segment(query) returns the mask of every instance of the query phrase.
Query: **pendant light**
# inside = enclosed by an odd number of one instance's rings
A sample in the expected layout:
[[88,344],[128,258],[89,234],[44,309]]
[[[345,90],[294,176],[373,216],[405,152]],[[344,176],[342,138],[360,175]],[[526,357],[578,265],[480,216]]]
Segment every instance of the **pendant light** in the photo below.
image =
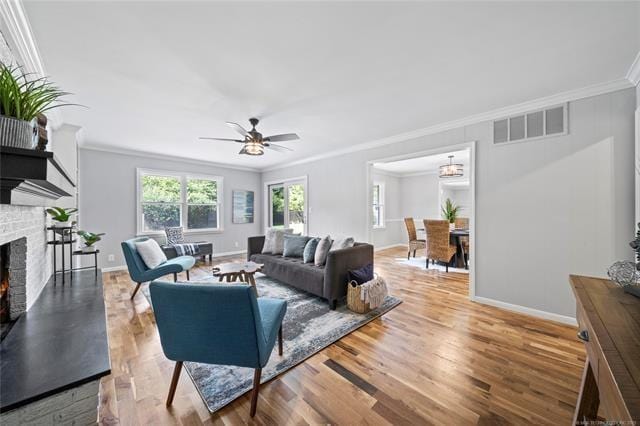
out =
[[453,164],[453,155],[449,155],[449,164],[441,165],[439,168],[439,178],[463,177],[463,164]]

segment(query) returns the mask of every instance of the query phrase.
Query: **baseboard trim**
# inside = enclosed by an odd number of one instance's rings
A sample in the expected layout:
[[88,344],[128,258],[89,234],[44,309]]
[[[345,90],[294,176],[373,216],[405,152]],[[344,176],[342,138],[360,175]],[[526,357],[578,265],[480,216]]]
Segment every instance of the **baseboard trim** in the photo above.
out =
[[395,244],[388,245],[386,246],[374,247],[374,250],[375,252],[391,248],[398,247],[406,246],[406,244],[402,243],[397,243]]
[[104,272],[113,272],[118,271],[127,270],[127,266],[125,265],[121,265],[119,266],[109,267],[105,268],[101,268],[101,271]]
[[558,314],[552,313],[523,306],[509,303],[479,296],[471,297],[471,300],[479,303],[496,307],[524,314],[535,317],[568,325],[577,326],[577,322],[575,318]]
[[247,253],[247,250],[241,250],[237,251],[231,251],[227,252],[215,253],[213,255],[214,258],[217,257],[229,256],[234,255],[243,254]]

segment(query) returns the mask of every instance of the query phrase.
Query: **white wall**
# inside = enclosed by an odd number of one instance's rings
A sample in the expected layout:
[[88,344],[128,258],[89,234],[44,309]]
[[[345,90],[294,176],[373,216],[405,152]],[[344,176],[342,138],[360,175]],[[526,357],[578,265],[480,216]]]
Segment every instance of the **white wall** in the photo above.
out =
[[374,183],[379,182],[383,183],[385,188],[384,192],[385,196],[384,205],[384,216],[385,224],[384,228],[377,228],[372,231],[372,242],[377,247],[385,247],[401,243],[406,242],[406,238],[401,206],[401,178],[382,172],[374,170],[371,176]]
[[[136,168],[145,168],[216,175],[224,178],[223,186],[224,194],[223,211],[224,231],[220,233],[204,233],[190,234],[184,237],[190,241],[213,241],[215,254],[245,250],[247,238],[260,233],[262,220],[260,215],[261,197],[261,186],[260,174],[256,172],[209,166],[202,164],[175,161],[169,158],[165,159],[128,155],[84,149],[80,149],[79,189],[80,227],[91,232],[103,232],[107,234],[99,244],[100,252],[99,257],[100,267],[109,268],[125,265],[120,246],[120,242],[136,236]],[[253,224],[232,224],[232,192],[239,189],[255,191],[255,215]],[[107,261],[110,254],[114,254],[114,261]],[[163,235],[159,241],[165,241]]]
[[439,179],[437,173],[432,173],[413,176],[408,176],[401,178],[402,213],[407,217],[413,217],[417,228],[421,228],[423,219],[435,219],[440,218],[438,193],[439,189],[438,181]]
[[495,147],[491,141],[491,122],[484,122],[403,142],[269,171],[262,174],[264,182],[307,174],[309,181],[309,233],[314,235],[339,233],[354,235],[358,241],[367,238],[366,162],[373,160],[476,140],[476,295],[487,298],[571,317],[575,317],[575,301],[568,285],[568,274],[573,273],[602,276],[613,261],[633,258],[627,244],[634,232],[633,133],[633,115],[636,105],[635,89],[628,89],[569,103],[569,135]]

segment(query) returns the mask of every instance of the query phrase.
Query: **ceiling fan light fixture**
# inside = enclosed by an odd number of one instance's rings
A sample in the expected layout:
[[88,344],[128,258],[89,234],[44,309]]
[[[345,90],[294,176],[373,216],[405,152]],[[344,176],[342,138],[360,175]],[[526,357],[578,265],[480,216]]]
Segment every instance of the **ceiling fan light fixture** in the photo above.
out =
[[439,168],[439,178],[463,177],[463,164],[455,164],[451,161],[453,161],[453,155],[449,155],[449,164],[441,165]]
[[246,154],[251,155],[257,156],[265,154],[264,153],[264,149],[263,145],[257,142],[253,141],[254,142],[247,142],[245,145],[244,150]]

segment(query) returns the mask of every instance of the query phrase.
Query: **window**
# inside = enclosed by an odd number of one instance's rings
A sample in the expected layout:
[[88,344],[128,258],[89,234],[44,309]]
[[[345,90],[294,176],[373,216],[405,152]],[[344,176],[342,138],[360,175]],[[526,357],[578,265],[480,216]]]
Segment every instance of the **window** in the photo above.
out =
[[384,184],[380,183],[374,183],[373,188],[372,200],[373,220],[373,228],[380,228],[385,226],[384,217]]
[[159,233],[164,232],[165,227],[182,226],[186,232],[193,231],[221,231],[221,210],[219,200],[222,194],[222,178],[210,176],[192,175],[170,172],[144,170],[138,169],[138,234]]

